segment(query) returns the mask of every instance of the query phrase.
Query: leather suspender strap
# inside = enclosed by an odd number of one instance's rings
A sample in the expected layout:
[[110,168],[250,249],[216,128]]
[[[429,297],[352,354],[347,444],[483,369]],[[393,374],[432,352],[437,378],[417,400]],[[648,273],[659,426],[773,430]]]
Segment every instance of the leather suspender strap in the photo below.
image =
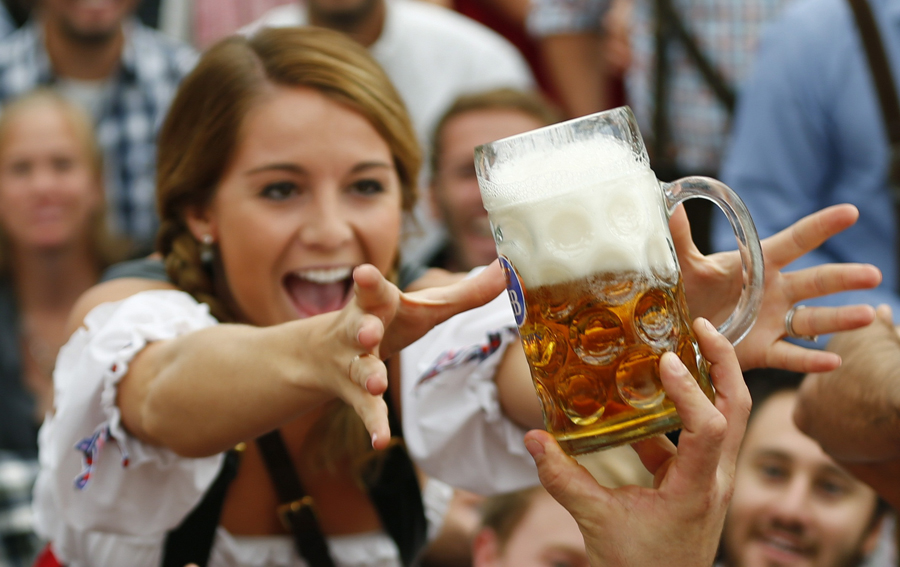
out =
[[892,71],[884,47],[879,29],[867,0],[848,0],[851,7],[867,58],[873,80],[877,93],[891,149],[889,179],[894,190],[895,201],[898,196],[897,190],[900,170],[898,166],[898,148],[900,148],[900,104]]
[[736,103],[736,95],[734,90],[720,72],[712,63],[698,45],[696,40],[685,25],[684,21],[670,0],[657,0],[658,18],[669,25],[676,38],[681,42],[690,58],[694,63],[707,83],[713,91],[716,97],[727,110],[729,114],[733,114]]
[[895,227],[897,231],[895,248],[900,255],[900,104],[892,71],[882,40],[881,35],[870,6],[866,0],[848,0],[852,10],[860,37],[866,54],[872,77],[876,89],[889,142],[889,160],[887,178],[895,209]]
[[178,527],[168,533],[163,547],[161,567],[184,567],[191,562],[201,567],[206,567],[215,539],[215,535],[228,487],[237,474],[240,457],[238,450],[226,451],[221,471],[201,501],[182,522]]
[[296,551],[312,567],[334,567],[334,563],[330,555],[327,544],[316,516],[312,498],[306,494],[292,461],[288,450],[280,431],[277,429],[256,439],[256,443],[260,450],[281,504],[278,508],[278,514],[286,528],[292,535]]

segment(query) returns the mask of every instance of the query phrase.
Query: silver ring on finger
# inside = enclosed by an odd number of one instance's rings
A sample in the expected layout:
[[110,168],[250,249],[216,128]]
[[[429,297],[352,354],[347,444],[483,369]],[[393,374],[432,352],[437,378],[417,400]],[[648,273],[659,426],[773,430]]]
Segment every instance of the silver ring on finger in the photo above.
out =
[[793,320],[794,316],[797,311],[806,307],[803,305],[796,305],[787,311],[784,322],[787,335],[790,338],[803,340],[811,342],[816,342],[818,338],[818,335],[805,335],[797,333],[794,329],[793,324]]

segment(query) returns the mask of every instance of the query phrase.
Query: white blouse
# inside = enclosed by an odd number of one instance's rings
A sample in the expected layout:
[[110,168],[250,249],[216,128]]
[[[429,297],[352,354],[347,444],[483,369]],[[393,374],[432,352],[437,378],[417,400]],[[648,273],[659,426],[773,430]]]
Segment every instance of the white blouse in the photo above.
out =
[[[134,356],[149,342],[167,339],[217,324],[207,307],[181,291],[145,291],[118,302],[97,306],[61,350],[54,376],[55,412],[46,419],[39,436],[41,470],[35,488],[34,502],[37,533],[51,541],[55,554],[70,567],[158,566],[165,533],[178,525],[203,496],[220,471],[222,455],[186,459],[165,448],[148,445],[130,436],[122,426],[120,412],[115,402],[117,385]],[[499,300],[442,325],[403,353],[404,434],[413,457],[421,457],[429,473],[447,472],[447,478],[482,493],[513,489],[538,482],[533,464],[522,446],[523,431],[500,417],[495,388],[491,388],[493,372],[506,347],[515,337],[510,307]],[[287,537],[236,537],[219,527],[213,550],[210,567],[302,566]],[[328,538],[330,550],[338,566],[399,566],[396,548],[385,532]],[[420,388],[445,373],[450,377],[478,376],[458,400],[448,401],[448,405],[461,411],[442,425],[414,409]],[[422,489],[431,535],[438,531],[453,489],[432,479]]]

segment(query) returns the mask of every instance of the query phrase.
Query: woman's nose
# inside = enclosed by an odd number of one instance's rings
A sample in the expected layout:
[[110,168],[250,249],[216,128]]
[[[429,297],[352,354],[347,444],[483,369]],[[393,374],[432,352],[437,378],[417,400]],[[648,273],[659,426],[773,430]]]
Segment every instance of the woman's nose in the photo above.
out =
[[329,198],[316,199],[315,205],[311,210],[300,229],[300,238],[303,243],[309,246],[331,249],[339,247],[352,238],[353,232],[348,214],[341,206],[339,199]]

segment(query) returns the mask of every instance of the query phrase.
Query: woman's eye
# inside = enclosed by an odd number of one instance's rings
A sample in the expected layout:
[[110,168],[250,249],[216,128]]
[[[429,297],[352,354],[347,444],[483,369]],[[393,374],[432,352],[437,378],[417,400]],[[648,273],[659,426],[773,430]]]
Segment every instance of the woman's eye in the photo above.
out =
[[292,182],[276,182],[265,185],[261,193],[265,197],[274,200],[283,200],[288,198],[297,193],[297,185]]
[[384,186],[380,181],[369,179],[365,179],[354,182],[351,187],[356,194],[367,195],[375,195],[384,192]]

